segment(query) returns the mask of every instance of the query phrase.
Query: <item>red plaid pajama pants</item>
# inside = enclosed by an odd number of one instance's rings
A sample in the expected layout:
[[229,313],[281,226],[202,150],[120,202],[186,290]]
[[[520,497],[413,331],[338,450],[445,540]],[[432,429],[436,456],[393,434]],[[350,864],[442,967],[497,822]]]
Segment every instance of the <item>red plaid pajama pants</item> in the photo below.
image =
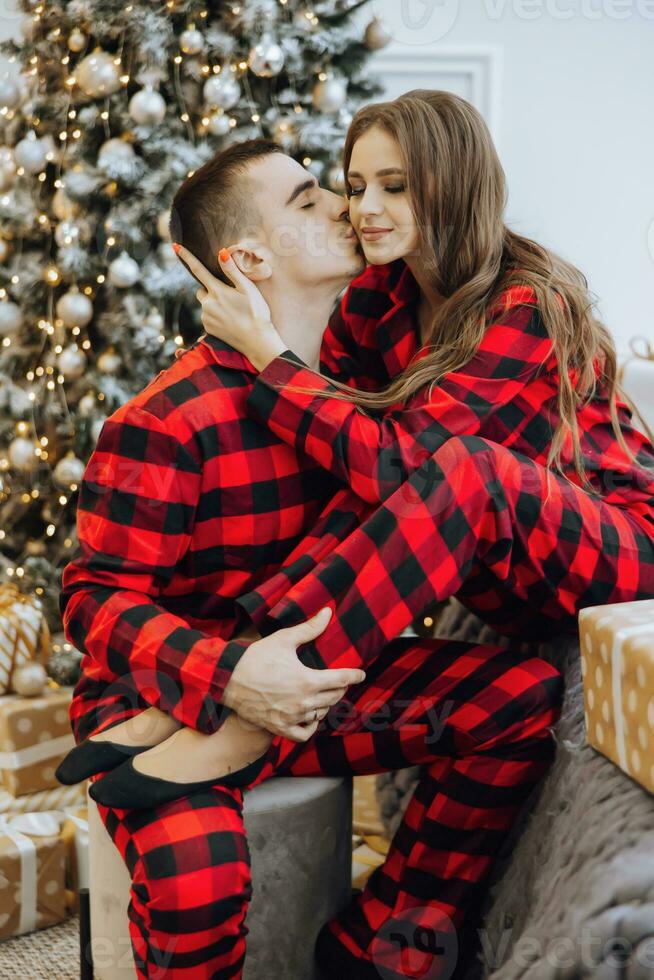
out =
[[[368,677],[331,710],[307,744],[275,738],[257,783],[273,775],[368,774],[424,763],[422,776],[383,864],[330,927],[343,946],[378,970],[383,980],[405,977],[445,980],[456,975],[461,962],[458,946],[478,902],[494,858],[526,798],[548,768],[554,753],[550,728],[559,716],[562,688],[561,674],[544,660],[501,647],[446,640],[399,639],[396,635],[435,601],[454,595],[504,634],[537,639],[576,629],[576,612],[585,605],[654,597],[654,534],[646,520],[591,496],[521,455],[480,437],[451,438],[367,519],[322,555],[318,539],[297,553],[267,589],[245,597],[244,606],[265,631],[298,622],[330,603],[336,611],[323,635],[300,650],[301,659],[312,666],[365,665]],[[217,786],[148,812],[98,808],[131,873],[130,930],[141,977],[240,978],[245,954],[246,912],[251,890],[248,849],[242,822],[242,790]]]

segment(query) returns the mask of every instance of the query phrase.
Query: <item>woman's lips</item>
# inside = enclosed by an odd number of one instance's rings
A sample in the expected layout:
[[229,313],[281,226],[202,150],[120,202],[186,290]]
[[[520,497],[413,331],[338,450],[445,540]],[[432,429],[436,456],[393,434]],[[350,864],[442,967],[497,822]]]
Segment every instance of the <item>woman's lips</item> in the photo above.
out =
[[373,227],[361,228],[361,233],[365,241],[375,241],[387,235],[393,229]]

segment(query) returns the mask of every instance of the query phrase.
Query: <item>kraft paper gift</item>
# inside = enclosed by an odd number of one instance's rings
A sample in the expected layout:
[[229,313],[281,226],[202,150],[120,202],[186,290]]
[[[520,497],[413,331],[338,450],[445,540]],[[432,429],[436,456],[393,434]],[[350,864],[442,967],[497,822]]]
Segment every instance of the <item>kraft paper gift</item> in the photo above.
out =
[[79,906],[78,893],[80,888],[89,887],[89,859],[88,855],[89,841],[88,816],[87,806],[81,806],[76,808],[68,808],[61,830],[61,836],[65,843],[67,852],[66,865],[66,899],[69,909],[77,911]]
[[59,787],[54,772],[60,761],[75,744],[68,713],[73,687],[47,688],[43,695],[29,698],[18,695],[0,695],[0,766],[3,788],[16,797]]
[[55,811],[15,815],[10,817],[0,816],[0,940],[49,926],[63,920],[67,913],[65,898],[65,868],[66,846],[59,833],[63,816]]
[[16,667],[28,661],[36,661],[45,665],[50,652],[50,633],[38,598],[22,594],[14,583],[1,583],[0,588],[0,694],[6,693],[10,688],[11,675]]
[[587,739],[590,745],[614,762],[628,775],[654,794],[654,599],[630,602],[588,607],[580,610],[578,618],[580,637],[582,679]]

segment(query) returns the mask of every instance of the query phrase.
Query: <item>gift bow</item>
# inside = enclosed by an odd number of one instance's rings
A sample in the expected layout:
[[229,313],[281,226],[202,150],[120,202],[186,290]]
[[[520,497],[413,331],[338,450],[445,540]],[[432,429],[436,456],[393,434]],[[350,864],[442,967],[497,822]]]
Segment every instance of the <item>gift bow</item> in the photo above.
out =
[[37,870],[36,847],[32,837],[51,836],[59,836],[63,822],[67,819],[71,820],[80,832],[75,841],[80,886],[88,884],[88,821],[73,812],[79,807],[75,806],[57,810],[23,813],[10,816],[0,814],[0,833],[9,837],[17,847],[20,855],[21,873],[21,895],[19,925],[16,935],[35,930],[37,920]]
[[[654,360],[654,348],[647,337],[643,335],[638,335],[629,339],[629,346],[632,353],[636,358],[647,360]],[[644,353],[638,349],[635,342],[642,342]]]

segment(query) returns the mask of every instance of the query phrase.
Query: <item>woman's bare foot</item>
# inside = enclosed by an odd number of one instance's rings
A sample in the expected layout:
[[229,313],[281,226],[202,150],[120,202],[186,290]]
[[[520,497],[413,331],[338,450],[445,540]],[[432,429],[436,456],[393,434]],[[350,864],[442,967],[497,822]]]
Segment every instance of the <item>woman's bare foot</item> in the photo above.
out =
[[138,713],[121,723],[90,736],[90,741],[109,741],[122,745],[133,746],[148,745],[155,746],[169,738],[181,725],[178,721],[155,707],[151,707]]
[[239,716],[232,712],[215,733],[207,735],[185,726],[161,743],[134,758],[133,763],[135,771],[172,782],[183,783],[217,778],[242,768],[262,756],[266,751],[274,736],[265,729],[257,728],[250,723],[245,724]]

